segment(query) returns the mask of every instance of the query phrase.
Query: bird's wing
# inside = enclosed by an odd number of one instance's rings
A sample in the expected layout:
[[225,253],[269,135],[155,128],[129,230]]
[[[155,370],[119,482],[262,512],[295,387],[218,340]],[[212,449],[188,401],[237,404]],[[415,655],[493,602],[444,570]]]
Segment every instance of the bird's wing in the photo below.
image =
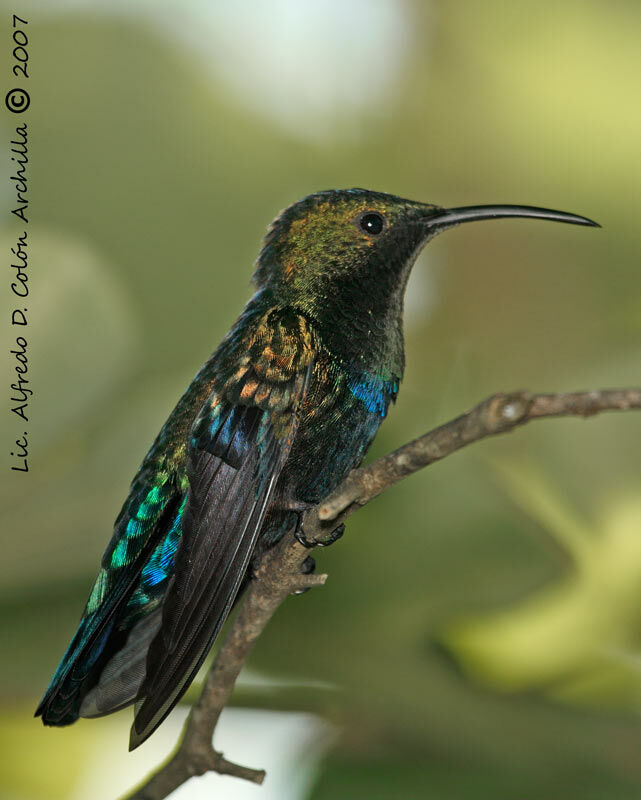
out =
[[149,465],[144,465],[132,483],[130,494],[115,524],[113,536],[102,558],[101,569],[94,584],[75,635],[67,649],[36,712],[36,716],[41,715],[45,724],[58,725],[68,724],[77,718],[87,678],[97,665],[124,603],[139,580],[141,569],[170,526],[175,516],[181,495],[172,472],[157,464],[155,469],[150,471]]
[[270,498],[296,433],[301,409],[311,378],[313,363],[311,334],[303,318],[281,313],[265,320],[248,345],[240,363],[222,388],[215,388],[192,427],[188,465],[189,493],[182,524],[183,530],[173,576],[163,606],[162,625],[149,650],[145,681],[139,694],[129,748],[135,748],[155,730],[179,700],[203,662],[234,601],[252,554]]

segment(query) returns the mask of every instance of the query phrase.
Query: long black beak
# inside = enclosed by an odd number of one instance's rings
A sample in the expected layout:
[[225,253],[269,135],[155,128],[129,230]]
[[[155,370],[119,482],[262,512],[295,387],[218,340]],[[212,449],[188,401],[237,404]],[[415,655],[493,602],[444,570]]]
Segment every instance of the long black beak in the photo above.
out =
[[585,226],[600,227],[598,223],[585,217],[554,210],[528,206],[508,205],[483,205],[462,207],[438,211],[433,215],[424,217],[422,221],[432,229],[439,231],[465,222],[490,219],[511,217],[524,218],[535,218]]

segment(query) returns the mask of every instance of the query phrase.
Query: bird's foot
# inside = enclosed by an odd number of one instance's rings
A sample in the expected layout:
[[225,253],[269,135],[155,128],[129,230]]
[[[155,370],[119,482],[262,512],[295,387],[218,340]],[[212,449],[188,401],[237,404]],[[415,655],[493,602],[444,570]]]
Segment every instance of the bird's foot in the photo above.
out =
[[316,541],[311,541],[306,538],[300,518],[299,519],[294,534],[295,537],[300,544],[307,548],[322,547],[326,547],[331,545],[343,536],[345,529],[345,525],[343,522],[333,530],[327,538]]
[[[308,575],[314,573],[316,569],[316,560],[311,556],[306,557],[301,566],[301,574]],[[292,594],[297,595],[303,594],[308,591],[312,587],[307,587],[305,588],[297,589],[292,592]]]

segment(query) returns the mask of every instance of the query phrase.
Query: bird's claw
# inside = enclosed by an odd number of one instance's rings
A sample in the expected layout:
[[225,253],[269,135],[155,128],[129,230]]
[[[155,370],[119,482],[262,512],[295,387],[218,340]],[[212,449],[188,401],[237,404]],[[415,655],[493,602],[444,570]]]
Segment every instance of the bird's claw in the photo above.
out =
[[342,523],[334,529],[326,539],[320,540],[316,542],[316,546],[323,547],[327,547],[331,545],[340,539],[343,535],[345,531],[345,525],[346,524]]
[[298,542],[305,547],[310,549],[316,547],[327,547],[334,543],[341,538],[345,530],[345,525],[343,522],[333,530],[327,538],[316,541],[311,541],[306,538],[300,519],[293,534]]

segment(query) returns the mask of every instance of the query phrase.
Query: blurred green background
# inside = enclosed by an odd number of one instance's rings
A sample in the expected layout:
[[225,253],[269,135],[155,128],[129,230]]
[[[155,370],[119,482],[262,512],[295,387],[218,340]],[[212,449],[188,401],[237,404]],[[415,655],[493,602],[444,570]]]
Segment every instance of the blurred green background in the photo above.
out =
[[[421,257],[407,292],[407,372],[398,401],[371,452],[380,455],[500,390],[562,391],[638,384],[641,355],[641,231],[641,4],[633,0],[485,0],[316,0],[149,2],[55,0],[2,5],[2,65],[10,88],[11,12],[29,19],[30,256],[29,337],[33,386],[29,475],[9,472],[9,450],[22,429],[6,410],[0,420],[6,464],[1,489],[0,791],[13,800],[79,797],[93,773],[123,775],[130,711],[63,730],[45,730],[31,716],[78,619],[115,517],[137,465],[180,393],[235,319],[249,294],[251,270],[267,223],[282,207],[314,190],[357,185],[449,206],[497,202],[541,205],[588,215],[603,224],[601,232],[525,220],[465,226],[435,240]],[[343,541],[317,558],[329,584],[283,605],[251,658],[252,673],[279,679],[278,690],[247,681],[235,696],[241,707],[310,712],[333,722],[334,739],[308,745],[323,755],[296,797],[324,798],[629,799],[641,797],[641,416],[620,415],[542,422],[502,439],[481,443],[407,480],[353,518]],[[9,280],[2,281],[5,353],[11,346]],[[1,233],[5,258],[21,226],[7,224]],[[4,146],[22,117],[2,115]],[[271,769],[251,748],[237,754],[244,762]],[[8,209],[13,199],[7,174],[0,186]],[[160,758],[151,741],[146,747],[151,765]],[[180,797],[198,797],[194,783]],[[221,796],[232,797],[228,778]]]

